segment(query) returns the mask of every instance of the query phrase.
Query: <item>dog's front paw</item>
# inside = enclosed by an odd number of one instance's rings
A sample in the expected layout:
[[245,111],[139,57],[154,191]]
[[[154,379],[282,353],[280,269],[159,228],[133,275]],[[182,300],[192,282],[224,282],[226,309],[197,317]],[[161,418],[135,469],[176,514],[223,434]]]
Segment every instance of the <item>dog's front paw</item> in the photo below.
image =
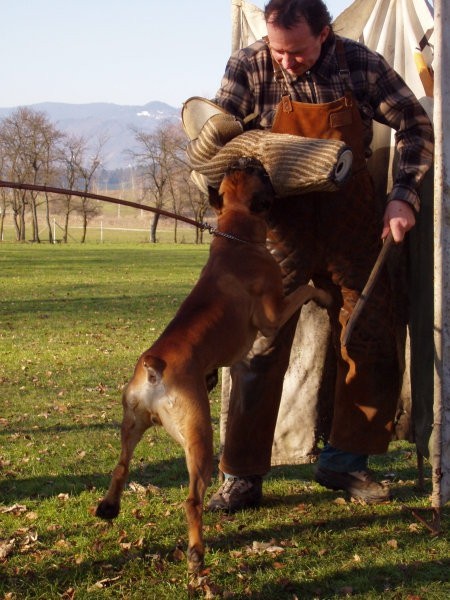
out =
[[204,550],[197,545],[188,549],[188,554],[187,558],[188,566],[188,573],[192,575],[198,574],[204,566]]
[[314,299],[317,304],[322,307],[329,307],[332,305],[333,299],[330,293],[329,293],[324,290],[316,288],[315,293]]

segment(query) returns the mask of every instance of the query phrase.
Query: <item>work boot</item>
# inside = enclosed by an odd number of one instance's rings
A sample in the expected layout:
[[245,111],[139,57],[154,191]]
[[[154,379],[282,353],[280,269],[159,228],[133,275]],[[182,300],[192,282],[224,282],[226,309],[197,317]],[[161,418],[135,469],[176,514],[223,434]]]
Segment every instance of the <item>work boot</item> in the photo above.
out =
[[208,510],[216,512],[221,511],[232,513],[247,508],[256,507],[260,505],[262,497],[262,476],[250,476],[246,477],[228,476],[218,490],[211,498],[207,506]]
[[389,490],[386,486],[375,481],[368,470],[358,471],[343,473],[331,470],[318,466],[315,471],[315,480],[323,486],[329,489],[346,491],[353,498],[362,500],[368,504],[381,503],[390,499],[390,494]]

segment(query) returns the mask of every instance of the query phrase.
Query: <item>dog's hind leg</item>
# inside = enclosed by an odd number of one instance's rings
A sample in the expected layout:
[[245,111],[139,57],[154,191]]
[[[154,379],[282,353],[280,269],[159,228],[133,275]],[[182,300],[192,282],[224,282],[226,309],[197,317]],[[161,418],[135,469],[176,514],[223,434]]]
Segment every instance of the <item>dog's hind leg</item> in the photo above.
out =
[[189,475],[189,494],[185,504],[189,538],[187,559],[188,563],[188,569],[190,573],[198,573],[203,566],[204,562],[203,521],[203,506],[205,493],[211,479],[213,462],[213,438],[208,397],[205,389],[189,401],[189,411],[185,412],[184,436],[185,440],[184,447],[187,467]]
[[121,452],[118,463],[113,472],[109,488],[104,498],[99,504],[96,510],[96,515],[104,519],[113,519],[119,514],[120,508],[120,500],[129,472],[129,465],[135,448],[144,433],[152,423],[141,413],[138,413],[135,407],[128,405],[124,396],[124,413],[121,428]]

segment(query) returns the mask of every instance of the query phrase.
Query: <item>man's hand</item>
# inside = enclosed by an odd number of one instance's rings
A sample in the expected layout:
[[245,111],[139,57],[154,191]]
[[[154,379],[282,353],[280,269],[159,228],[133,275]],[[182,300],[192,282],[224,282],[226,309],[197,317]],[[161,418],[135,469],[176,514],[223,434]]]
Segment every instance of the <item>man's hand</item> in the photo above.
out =
[[391,230],[394,241],[398,243],[403,241],[406,232],[410,230],[415,224],[415,215],[414,210],[410,205],[403,201],[397,200],[393,200],[388,202],[384,215],[383,224],[382,239],[385,239]]

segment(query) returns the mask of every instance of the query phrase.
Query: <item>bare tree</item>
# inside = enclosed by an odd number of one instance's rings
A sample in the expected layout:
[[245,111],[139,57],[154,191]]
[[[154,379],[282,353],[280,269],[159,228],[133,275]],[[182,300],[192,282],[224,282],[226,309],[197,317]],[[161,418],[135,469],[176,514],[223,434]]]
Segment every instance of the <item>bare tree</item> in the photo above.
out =
[[0,192],[0,242],[3,241],[4,237],[4,225],[6,214],[6,191],[4,187]]
[[[83,164],[84,156],[86,152],[86,142],[83,137],[72,136],[68,136],[65,140],[61,148],[60,161],[61,167],[59,175],[62,187],[69,189],[76,189],[80,179],[79,170],[79,165]],[[70,215],[74,212],[80,212],[80,203],[78,199],[70,194],[61,197],[59,201],[64,218],[63,233],[62,241],[66,244],[68,240]]]
[[[20,107],[9,116],[3,120],[0,126],[0,137],[8,174],[11,180],[20,183],[47,184],[51,178],[51,173],[56,156],[57,144],[63,135],[49,120],[45,113],[25,107]],[[12,207],[17,240],[25,240],[25,214],[28,206],[32,220],[32,241],[40,242],[37,210],[39,194],[33,191],[16,191],[12,196]]]
[[[177,213],[180,206],[180,197],[179,193],[180,181],[180,145],[182,137],[181,129],[171,123],[165,122],[152,133],[134,130],[135,138],[139,145],[139,150],[130,153],[142,176],[143,201],[148,198],[156,209],[162,209],[170,200],[172,210]],[[150,238],[152,243],[157,243],[156,233],[159,220],[159,214],[155,212],[151,225]]]
[[[193,218],[198,222],[203,224],[205,217],[211,210],[208,197],[205,193],[201,192],[199,189],[189,178],[185,182],[185,191],[187,195],[188,203],[193,214]],[[203,243],[203,238],[204,230],[199,227],[196,229],[195,244]]]
[[[175,186],[171,186],[170,190],[173,198],[173,210],[177,215],[188,209],[192,214],[193,218],[199,223],[203,223],[206,215],[211,209],[209,202],[208,195],[200,191],[198,187],[194,184],[191,178],[191,169],[187,159],[186,148],[188,140],[181,127],[174,127],[172,133],[172,156],[175,167]],[[197,244],[203,242],[203,228],[196,228],[195,241]],[[175,232],[174,241],[177,241]]]
[[[186,162],[186,147],[187,139],[180,125],[171,125],[168,130],[170,142],[167,147],[167,151],[170,158],[170,166],[168,180],[168,193],[171,204],[172,212],[177,215],[181,215],[185,210],[187,202],[187,191],[186,180],[189,175],[189,168]],[[174,219],[174,242],[178,243],[178,219]]]
[[[80,155],[80,161],[77,166],[82,191],[89,192],[93,183],[95,173],[101,165],[101,151],[106,140],[100,139],[98,143],[97,147],[93,154],[87,159]],[[79,212],[81,212],[83,220],[83,227],[81,243],[84,243],[86,239],[87,227],[89,221],[101,213],[101,208],[97,205],[99,204],[86,197],[82,197]]]
[[[10,191],[2,187],[0,190],[0,243],[4,238],[4,225],[6,214],[7,199]],[[0,139],[0,177],[4,177],[4,168],[5,160],[4,155],[2,151],[2,147],[1,138]]]

